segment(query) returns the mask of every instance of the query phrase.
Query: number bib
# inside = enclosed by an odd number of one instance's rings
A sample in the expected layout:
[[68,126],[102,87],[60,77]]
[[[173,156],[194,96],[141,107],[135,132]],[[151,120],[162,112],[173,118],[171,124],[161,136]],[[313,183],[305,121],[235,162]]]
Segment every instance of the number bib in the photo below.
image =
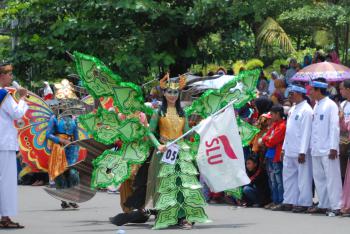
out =
[[162,160],[162,162],[164,162],[168,164],[175,164],[179,151],[179,146],[177,144],[173,144],[169,146],[167,150],[163,155]]

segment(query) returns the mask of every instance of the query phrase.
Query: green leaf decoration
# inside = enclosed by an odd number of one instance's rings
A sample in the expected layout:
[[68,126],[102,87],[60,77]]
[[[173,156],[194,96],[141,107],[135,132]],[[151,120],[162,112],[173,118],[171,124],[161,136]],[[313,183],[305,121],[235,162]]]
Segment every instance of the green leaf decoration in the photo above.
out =
[[196,113],[200,115],[204,118],[209,116],[232,101],[236,100],[233,104],[235,108],[240,108],[246,104],[250,100],[254,97],[253,92],[255,89],[260,72],[259,70],[254,70],[252,71],[244,71],[239,74],[235,79],[229,82],[220,89],[218,90],[208,90],[192,103],[192,105],[186,109],[186,114],[189,115]]
[[211,114],[218,110],[224,106],[222,103],[224,96],[219,93],[218,92],[213,90],[209,90],[202,94],[200,98],[196,99],[189,108],[186,109],[186,114],[189,115],[194,113],[198,113],[200,115],[204,118],[205,118]]
[[139,164],[144,162],[148,156],[149,154],[150,145],[149,142],[145,141],[138,141],[136,142],[124,143],[119,151],[122,158],[126,161],[132,164]]
[[172,225],[174,225],[178,223],[178,214],[180,210],[180,206],[178,205],[175,206],[165,210],[160,210],[158,213],[156,221],[154,226],[153,229],[159,229],[166,228]]
[[242,145],[247,147],[253,138],[260,130],[257,128],[242,120],[241,118],[237,117],[237,122],[239,131],[242,141]]
[[98,187],[102,188],[106,188],[108,186],[113,184],[118,185],[123,182],[130,177],[131,168],[126,161],[121,158],[116,151],[107,150],[101,155],[93,161],[94,169],[92,176],[91,187],[94,188]]
[[148,155],[149,145],[147,142],[134,142],[132,143],[125,143],[121,149],[117,151],[106,150],[105,152],[93,161],[94,168],[92,178],[92,182],[91,186],[94,188],[98,187],[103,188],[113,184],[113,185],[118,186],[123,182],[130,177],[131,167],[132,164],[139,164],[143,163],[146,159]]
[[115,102],[116,105],[122,113],[128,114],[133,113],[138,110],[143,111],[149,114],[152,114],[152,109],[146,107],[144,104],[143,94],[141,88],[133,83],[124,82],[120,82],[118,86],[114,87],[113,88],[115,94],[114,94],[113,98]]
[[164,193],[160,194],[156,202],[155,209],[160,210],[164,210],[168,208],[168,207],[172,207],[176,205],[178,203],[177,198],[178,190],[176,189],[170,192],[166,193]]
[[161,168],[158,175],[159,178],[163,177],[167,177],[171,175],[174,175],[175,173],[175,166],[170,164],[163,164],[161,167]]
[[243,195],[243,187],[238,187],[238,188],[227,190],[225,191],[226,195],[231,196],[237,199],[242,199]]
[[181,152],[190,152],[191,150],[191,142],[190,142],[186,140],[182,140],[177,143],[180,147],[181,148]]
[[184,205],[183,208],[185,210],[186,216],[186,220],[190,222],[195,222],[204,223],[209,222],[208,216],[206,214],[203,208],[201,207],[192,207],[188,205]]
[[158,192],[161,193],[166,193],[173,190],[177,188],[176,181],[177,176],[173,174],[172,176],[168,176],[161,179],[159,185]]
[[74,52],[74,56],[76,67],[84,86],[92,96],[96,99],[100,97],[114,96],[114,91],[112,88],[117,85],[117,83],[121,81],[121,78],[117,75],[116,75],[106,66],[98,59],[92,56],[91,56],[76,52]]
[[185,203],[190,206],[195,207],[202,207],[206,205],[205,199],[204,198],[200,190],[196,189],[198,190],[187,189],[183,188],[185,189],[181,189],[182,194],[183,192],[184,199],[184,203]]
[[116,106],[118,107],[119,111],[125,114],[130,114],[136,111],[142,111],[148,114],[152,114],[152,109],[145,106],[144,101],[143,94],[141,88],[137,85],[133,83],[127,82],[122,82],[120,77],[116,75],[98,59],[92,56],[86,55],[81,53],[75,52],[74,54],[77,70],[83,82],[83,85],[94,98],[97,99],[101,97],[112,97]]
[[192,175],[197,175],[199,174],[196,168],[193,164],[194,163],[183,161],[179,161],[178,164],[180,167],[180,169],[183,174]]
[[[234,90],[232,94],[226,99],[230,100],[237,99],[237,101],[233,104],[234,108],[235,108],[239,109],[251,100],[252,100],[252,97],[248,94],[239,90]],[[229,102],[225,102],[225,106],[227,103]]]
[[90,114],[79,116],[79,120],[88,132],[98,141],[105,144],[113,144],[118,138],[125,142],[129,142],[141,139],[147,134],[147,128],[141,124],[139,120],[135,118],[132,118],[121,121],[118,116],[115,112],[110,112],[99,107],[97,114]]
[[196,176],[186,175],[185,174],[181,174],[179,177],[181,178],[182,186],[185,188],[194,189],[198,189],[202,187],[198,180]]
[[225,84],[219,91],[221,92],[219,93],[225,93],[229,92],[230,89],[235,87],[237,86],[237,82],[239,82],[241,78],[240,76],[235,76],[234,79]]
[[249,93],[253,92],[256,93],[256,88],[260,74],[260,70],[253,70],[251,71],[244,71],[240,72],[243,74],[240,76],[240,80],[243,84],[244,86],[243,90]]
[[194,156],[197,154],[193,155],[193,153],[189,151],[184,151],[186,152],[181,152],[179,155],[178,160],[181,161],[185,161],[190,162],[194,160]]

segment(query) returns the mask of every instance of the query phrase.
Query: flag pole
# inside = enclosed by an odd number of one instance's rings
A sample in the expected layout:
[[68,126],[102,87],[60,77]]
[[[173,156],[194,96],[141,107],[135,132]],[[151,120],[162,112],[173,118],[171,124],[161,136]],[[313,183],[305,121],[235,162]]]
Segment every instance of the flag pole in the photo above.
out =
[[[199,128],[201,124],[199,124],[197,125],[179,137],[172,141],[166,144],[167,148],[168,147],[173,144],[174,144],[178,141],[182,139],[193,132],[194,131],[198,128]],[[235,102],[238,98],[235,99],[231,101],[225,106],[217,111],[208,117],[214,117],[220,113],[224,110],[226,109]]]

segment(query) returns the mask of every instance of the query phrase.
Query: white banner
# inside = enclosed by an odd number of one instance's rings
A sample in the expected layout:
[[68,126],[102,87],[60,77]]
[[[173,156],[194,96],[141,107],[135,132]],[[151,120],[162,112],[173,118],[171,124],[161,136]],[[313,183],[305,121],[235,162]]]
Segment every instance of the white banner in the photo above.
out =
[[219,192],[245,185],[250,183],[250,180],[246,173],[245,166],[244,154],[233,107],[232,105],[223,112],[213,117],[206,118],[200,125],[197,131],[200,136],[200,144],[197,159],[199,169],[202,176],[212,192]]

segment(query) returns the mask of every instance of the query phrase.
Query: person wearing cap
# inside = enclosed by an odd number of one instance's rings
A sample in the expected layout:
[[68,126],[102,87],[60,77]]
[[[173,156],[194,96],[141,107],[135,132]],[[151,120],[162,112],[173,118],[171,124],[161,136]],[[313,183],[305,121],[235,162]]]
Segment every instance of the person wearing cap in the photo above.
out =
[[340,213],[341,203],[342,184],[340,166],[338,154],[339,154],[340,133],[339,120],[339,112],[337,104],[328,97],[326,96],[328,84],[324,78],[318,78],[311,81],[310,84],[311,88],[310,93],[311,98],[316,101],[313,111],[313,118],[310,144],[312,160],[313,175],[316,191],[319,199],[319,203],[317,207],[313,207],[308,210],[309,213],[325,213],[329,216],[335,216]]
[[282,163],[281,155],[282,147],[285,135],[286,125],[284,111],[283,107],[279,105],[274,105],[270,111],[272,124],[266,134],[262,139],[263,144],[266,146],[267,150],[265,155],[266,161],[266,169],[268,174],[271,193],[272,195],[272,202],[264,207],[270,209],[282,203],[283,201],[283,191],[282,168],[283,168]]
[[5,88],[10,86],[12,82],[12,68],[11,64],[1,64],[0,67],[0,131],[2,135],[0,138],[0,214],[1,218],[0,225],[0,229],[17,228],[23,228],[23,226],[17,223],[14,223],[9,217],[17,215],[17,171],[16,152],[19,149],[17,137],[18,133],[14,125],[14,120],[22,118],[29,107],[27,105],[23,99],[27,96],[27,91],[21,87],[17,89],[20,99],[18,104]]
[[285,139],[282,147],[283,161],[283,183],[284,187],[283,204],[272,210],[291,210],[296,213],[305,212],[308,208],[312,206],[312,169],[311,158],[309,149],[310,143],[312,118],[313,112],[311,106],[307,103],[306,96],[306,89],[303,87],[295,85],[291,85],[289,88],[289,98],[291,102],[296,104],[289,110],[288,115]]
[[256,126],[260,131],[255,135],[250,144],[252,153],[259,162],[259,166],[263,165],[264,154],[265,152],[265,148],[262,142],[262,139],[267,132],[269,128],[271,125],[271,114],[269,113],[265,113],[260,116],[255,126]]

